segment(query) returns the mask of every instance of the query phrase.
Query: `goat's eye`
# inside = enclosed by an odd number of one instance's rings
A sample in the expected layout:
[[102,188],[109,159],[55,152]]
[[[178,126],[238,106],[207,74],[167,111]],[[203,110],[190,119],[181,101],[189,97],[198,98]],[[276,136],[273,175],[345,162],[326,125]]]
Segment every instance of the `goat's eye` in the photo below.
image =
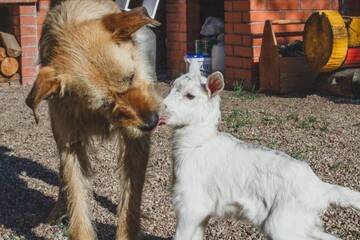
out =
[[189,93],[188,93],[185,95],[187,99],[191,100],[195,98],[195,96],[193,94]]

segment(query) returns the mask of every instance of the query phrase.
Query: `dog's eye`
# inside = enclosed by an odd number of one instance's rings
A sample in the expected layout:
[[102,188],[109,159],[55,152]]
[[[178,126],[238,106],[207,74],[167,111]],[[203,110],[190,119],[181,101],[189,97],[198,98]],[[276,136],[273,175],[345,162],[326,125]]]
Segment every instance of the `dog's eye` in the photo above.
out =
[[134,75],[136,74],[133,73],[128,76],[124,78],[124,81],[128,83],[132,83],[134,78]]
[[188,93],[184,96],[188,99],[191,100],[195,98],[195,96],[190,93]]

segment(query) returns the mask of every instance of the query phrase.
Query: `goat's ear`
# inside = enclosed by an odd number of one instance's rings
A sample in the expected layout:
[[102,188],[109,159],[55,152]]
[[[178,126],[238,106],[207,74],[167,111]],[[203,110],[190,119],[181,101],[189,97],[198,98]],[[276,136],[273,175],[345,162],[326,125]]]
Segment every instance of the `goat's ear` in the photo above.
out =
[[213,97],[220,93],[224,88],[225,85],[224,80],[223,74],[220,72],[218,71],[213,73],[209,76],[206,84],[205,87],[210,97]]
[[38,118],[36,114],[36,110],[41,101],[49,98],[63,91],[61,86],[61,82],[59,78],[56,76],[55,71],[52,67],[44,67],[42,68],[41,68],[36,80],[31,90],[26,99],[26,102],[27,106],[31,108],[33,112],[36,123],[38,123]]
[[148,14],[147,9],[143,7],[139,7],[134,9],[127,12],[123,12],[111,14],[107,15],[102,18],[102,22],[106,29],[113,33],[116,38],[120,40],[130,38],[133,33],[134,33],[142,27],[149,24],[155,26],[161,25],[159,22],[151,18]]

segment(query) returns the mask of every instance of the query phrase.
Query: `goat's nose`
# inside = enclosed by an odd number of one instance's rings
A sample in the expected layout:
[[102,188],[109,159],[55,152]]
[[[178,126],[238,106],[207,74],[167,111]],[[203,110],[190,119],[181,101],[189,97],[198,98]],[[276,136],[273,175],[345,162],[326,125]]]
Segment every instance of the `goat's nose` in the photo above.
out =
[[150,131],[154,129],[158,125],[159,121],[159,116],[157,112],[153,113],[152,113],[150,117],[143,126],[140,127],[141,130],[146,131]]

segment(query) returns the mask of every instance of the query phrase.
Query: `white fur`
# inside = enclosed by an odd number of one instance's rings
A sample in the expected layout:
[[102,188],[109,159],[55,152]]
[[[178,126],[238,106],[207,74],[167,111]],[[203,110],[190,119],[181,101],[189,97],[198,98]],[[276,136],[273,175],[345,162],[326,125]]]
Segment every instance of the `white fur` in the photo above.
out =
[[[171,91],[164,101],[165,108],[164,113],[167,119],[167,124],[175,128],[173,146],[175,182],[173,199],[177,217],[177,224],[175,240],[198,240],[203,239],[204,229],[210,216],[233,216],[241,220],[248,220],[262,229],[269,240],[308,240],[312,239],[331,240],[338,238],[324,232],[320,216],[327,207],[332,203],[345,207],[352,207],[360,209],[360,194],[347,188],[322,182],[314,173],[307,163],[294,159],[284,153],[241,141],[226,133],[218,132],[217,127],[221,116],[220,109],[220,98],[218,94],[212,95],[207,91],[205,86],[206,78],[202,77],[196,66],[190,68],[190,72],[176,80]],[[186,97],[189,93],[196,97],[191,100]]]

